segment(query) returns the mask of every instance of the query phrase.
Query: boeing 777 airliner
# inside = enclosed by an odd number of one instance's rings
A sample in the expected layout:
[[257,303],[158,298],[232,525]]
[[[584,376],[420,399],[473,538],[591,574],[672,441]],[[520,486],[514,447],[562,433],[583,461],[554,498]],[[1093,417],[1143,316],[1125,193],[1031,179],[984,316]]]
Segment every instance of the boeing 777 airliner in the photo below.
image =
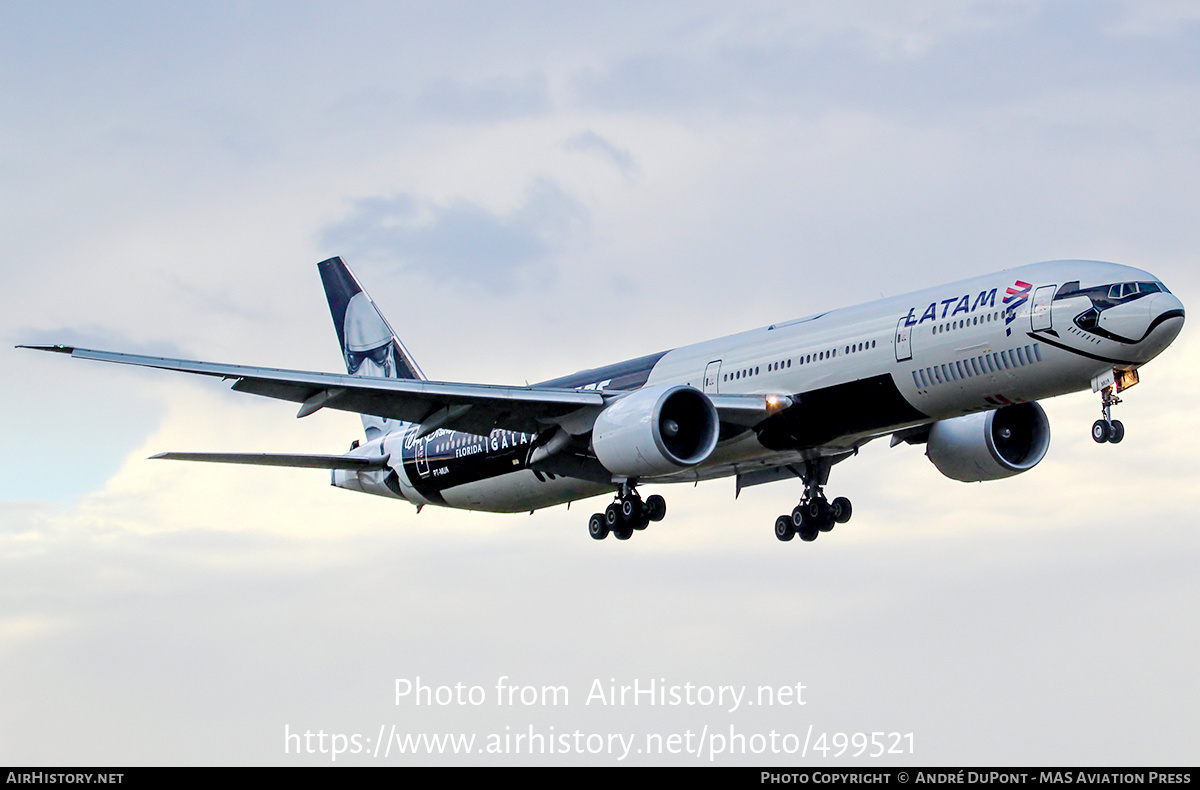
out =
[[1096,442],[1121,442],[1125,427],[1110,415],[1119,393],[1138,382],[1138,369],[1172,343],[1184,324],[1184,306],[1158,279],[1145,271],[1110,263],[1074,260],[1039,263],[850,308],[835,310],[521,387],[429,381],[340,257],[318,263],[348,375],[197,362],[56,346],[26,346],[83,358],[235,379],[232,389],[300,403],[299,418],[327,407],[361,413],[366,436],[343,455],[294,455],[163,453],[154,458],[331,469],[333,486],[416,503],[501,512],[529,511],[615,491],[614,502],[588,520],[591,537],[624,539],[665,516],[665,500],[657,494],[641,499],[638,483],[691,482],[735,475],[737,488],[797,477],[804,481],[804,497],[774,524],[777,539],[810,541],[851,517],[850,500],[824,496],[831,468],[870,440],[890,434],[892,443],[926,443],[927,455],[943,474],[963,482],[998,479],[1027,471],[1042,459],[1051,440],[1047,418],[1037,400],[1090,388],[1101,395],[1101,416],[1091,428]]

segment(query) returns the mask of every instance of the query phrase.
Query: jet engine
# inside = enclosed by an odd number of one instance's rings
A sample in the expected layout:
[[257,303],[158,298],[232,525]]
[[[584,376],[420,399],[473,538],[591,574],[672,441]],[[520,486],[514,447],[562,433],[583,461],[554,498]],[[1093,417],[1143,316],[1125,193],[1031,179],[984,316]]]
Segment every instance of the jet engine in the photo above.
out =
[[597,417],[593,426],[592,445],[599,462],[614,475],[633,478],[669,474],[703,462],[713,451],[718,441],[719,423],[716,408],[703,393],[693,387],[678,385],[658,385],[644,388],[622,398],[604,409]]
[[932,427],[928,438],[926,454],[943,475],[964,482],[976,482],[1005,478],[1031,469],[1044,457],[1050,442],[1049,422],[1042,407],[1034,401],[937,422]]

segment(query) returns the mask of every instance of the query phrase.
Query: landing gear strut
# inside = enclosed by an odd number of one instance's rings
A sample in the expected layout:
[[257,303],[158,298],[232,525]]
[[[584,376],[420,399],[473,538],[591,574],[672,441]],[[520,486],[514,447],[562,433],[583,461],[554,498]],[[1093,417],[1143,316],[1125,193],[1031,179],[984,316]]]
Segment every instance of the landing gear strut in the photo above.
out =
[[626,480],[620,484],[615,501],[609,505],[603,513],[593,514],[589,520],[588,530],[591,537],[597,540],[605,539],[610,532],[619,540],[628,540],[635,530],[643,530],[652,521],[661,521],[666,515],[666,503],[661,495],[652,495],[643,501],[636,490],[636,481]]
[[803,541],[812,542],[822,532],[828,532],[837,524],[849,522],[852,514],[852,506],[850,500],[844,497],[837,497],[831,502],[827,500],[823,492],[823,487],[828,481],[832,459],[822,458],[805,462],[801,476],[805,484],[805,495],[791,513],[779,516],[775,523],[775,536],[781,541],[790,541],[797,533]]
[[1111,419],[1111,408],[1122,401],[1114,394],[1115,385],[1110,385],[1101,389],[1102,405],[1102,419],[1096,421],[1092,427],[1092,438],[1098,443],[1120,443],[1124,437],[1125,431],[1123,424],[1118,420]]

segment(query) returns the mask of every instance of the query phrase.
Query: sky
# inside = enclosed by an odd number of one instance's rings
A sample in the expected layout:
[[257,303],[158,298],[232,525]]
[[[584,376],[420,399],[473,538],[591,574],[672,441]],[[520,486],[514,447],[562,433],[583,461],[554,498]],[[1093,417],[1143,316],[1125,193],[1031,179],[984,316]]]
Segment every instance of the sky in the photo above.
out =
[[[54,765],[1189,765],[1200,728],[1200,608],[1196,383],[1200,346],[1188,326],[1116,409],[1128,432],[1119,447],[1090,441],[1100,402],[1090,391],[1045,401],[1054,440],[1038,468],[1006,481],[967,485],[943,478],[916,447],[877,441],[834,471],[827,491],[854,500],[854,520],[811,544],[776,542],[772,521],[800,499],[798,480],[734,491],[733,480],[653,488],[668,500],[668,517],[627,542],[589,540],[585,522],[605,498],[513,516],[424,508],[330,488],[326,472],[149,462],[162,450],[340,453],[363,431],[356,416],[326,411],[296,421],[293,406],[232,392],[221,382],[14,350],[16,343],[51,343],[277,367],[338,371],[342,363],[314,263],[343,255],[430,379],[519,385],[779,321],[1046,259],[1114,260],[1154,272],[1190,307],[1200,289],[1193,259],[1200,237],[1200,9],[1190,2],[842,2],[786,3],[78,3],[0,3],[0,339],[6,341],[0,401],[0,763]],[[394,735],[475,737],[465,754],[446,744],[400,754]],[[683,694],[679,705],[608,693],[633,685]]]

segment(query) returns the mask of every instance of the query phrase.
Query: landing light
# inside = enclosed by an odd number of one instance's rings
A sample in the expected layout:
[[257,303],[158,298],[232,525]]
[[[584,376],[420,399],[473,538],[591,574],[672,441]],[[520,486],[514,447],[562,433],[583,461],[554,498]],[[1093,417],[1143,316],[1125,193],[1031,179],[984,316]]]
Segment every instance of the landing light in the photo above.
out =
[[790,396],[783,395],[771,394],[766,396],[765,401],[768,410],[773,412],[792,406],[793,400]]

